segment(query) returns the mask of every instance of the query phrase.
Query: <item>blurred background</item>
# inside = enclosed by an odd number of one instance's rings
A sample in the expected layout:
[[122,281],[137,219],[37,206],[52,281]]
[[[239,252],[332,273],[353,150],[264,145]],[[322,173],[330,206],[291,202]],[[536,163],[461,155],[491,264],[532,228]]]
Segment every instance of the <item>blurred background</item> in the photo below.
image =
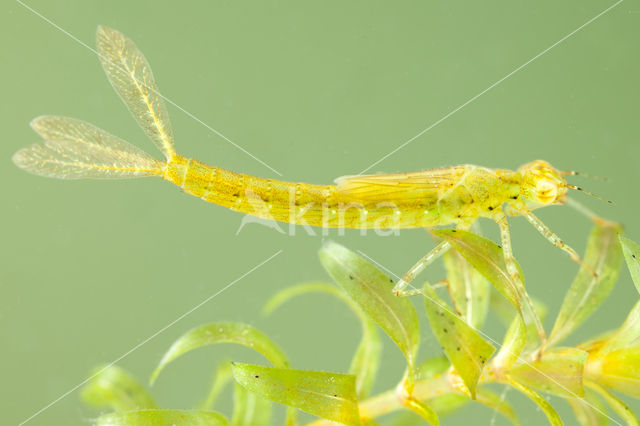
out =
[[[66,115],[89,121],[160,157],[111,88],[93,51],[97,24],[116,28],[135,41],[151,63],[162,93],[181,108],[168,105],[179,153],[236,171],[274,178],[279,176],[207,128],[212,127],[282,174],[282,179],[324,184],[341,175],[359,173],[615,3],[608,1],[555,2],[495,1],[480,2],[290,1],[243,2],[61,1],[30,0],[25,4],[5,2],[0,13],[3,139],[0,150],[3,203],[0,254],[0,334],[2,345],[0,393],[4,424],[20,423],[81,383],[97,364],[113,361],[278,251],[283,252],[129,354],[118,363],[144,382],[174,339],[196,325],[223,319],[254,324],[282,346],[296,368],[345,372],[361,335],[356,319],[339,302],[322,295],[303,296],[266,318],[259,313],[266,299],[283,287],[310,280],[329,280],[316,257],[323,240],[329,238],[368,255],[400,276],[435,244],[422,229],[404,231],[394,238],[356,232],[308,235],[301,227],[291,236],[251,223],[236,234],[243,216],[186,195],[161,180],[105,181],[61,181],[32,176],[16,168],[10,159],[16,150],[39,139],[27,123],[40,114]],[[372,168],[370,172],[410,171],[466,163],[511,169],[534,159],[545,159],[562,169],[573,169],[607,177],[612,181],[570,179],[615,202],[615,207],[577,193],[574,197],[605,217],[624,223],[628,236],[640,242],[639,200],[640,112],[640,8],[637,1],[624,1]],[[548,330],[578,266],[550,244],[522,218],[511,219],[514,251],[526,274],[528,291],[549,306]],[[191,352],[168,367],[151,390],[163,407],[191,408],[207,394],[215,365],[223,359],[265,363],[249,350],[225,344]],[[621,324],[638,297],[625,266],[610,299],[565,343],[574,344]],[[538,215],[569,244],[582,253],[591,225],[588,219],[568,207],[541,210]],[[29,421],[30,425],[85,424],[97,413],[83,406],[75,390]],[[404,365],[398,349],[386,338],[382,367],[374,392],[386,390],[399,381]],[[445,424],[495,424],[508,423],[483,406],[471,404],[445,419]],[[545,424],[542,412],[512,390],[505,397],[515,405],[524,424]],[[439,346],[424,323],[421,359],[440,354]],[[500,342],[505,328],[492,316],[485,331]],[[568,404],[551,397],[567,424],[576,424]],[[438,262],[418,279],[442,279],[443,268]],[[495,224],[483,221],[484,232],[492,238],[498,236]],[[222,411],[231,412],[230,391],[223,396]],[[640,415],[639,402],[627,399]]]

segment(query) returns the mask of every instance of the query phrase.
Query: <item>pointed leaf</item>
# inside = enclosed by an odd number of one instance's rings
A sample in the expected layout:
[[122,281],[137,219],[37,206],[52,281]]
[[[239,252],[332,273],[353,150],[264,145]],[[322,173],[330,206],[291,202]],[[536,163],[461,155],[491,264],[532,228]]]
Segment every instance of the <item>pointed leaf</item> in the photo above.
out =
[[515,307],[518,312],[522,312],[522,301],[516,284],[512,279],[509,273],[507,272],[502,249],[493,242],[485,238],[469,232],[455,229],[440,229],[433,231],[433,233],[449,242],[473,267],[491,282],[498,291]]
[[586,384],[600,395],[629,426],[640,426],[640,422],[634,413],[627,404],[600,385],[590,381],[589,380]]
[[231,370],[231,361],[223,361],[218,364],[209,394],[203,402],[198,405],[198,408],[202,410],[208,410],[213,408],[217,399],[224,387],[228,384],[232,377]]
[[573,348],[557,348],[544,352],[542,359],[535,361],[526,361],[515,365],[508,373],[511,378],[519,382],[546,392],[564,397],[580,397],[584,396],[583,375],[587,353],[581,350]]
[[[427,387],[434,391],[437,396],[428,398],[429,405],[436,413],[440,417],[444,416],[455,411],[470,401],[469,395],[455,393],[451,388],[450,383],[445,383],[444,389],[436,389],[438,386],[432,381],[427,383],[428,379],[443,378],[442,374],[446,372],[451,366],[450,360],[443,356],[439,356],[425,360],[416,369],[415,381],[420,381]],[[419,399],[427,399],[422,397]]]
[[143,386],[127,372],[123,369],[114,365],[109,365],[96,369],[92,377],[83,388],[82,393],[82,397],[86,403],[98,408],[104,408],[108,407],[116,411],[126,411],[140,409],[156,408],[156,404],[151,396]]
[[635,346],[640,346],[640,300],[632,309],[624,323],[614,334],[610,336],[599,352],[605,353],[619,349]]
[[442,417],[454,412],[470,402],[472,400],[466,395],[453,393],[445,394],[444,395],[438,396],[429,400],[429,407],[436,413],[438,417]]
[[456,251],[449,250],[443,256],[444,264],[447,272],[447,276],[451,298],[458,312],[467,323],[475,328],[480,328],[483,324],[488,311],[490,295],[489,290],[489,284],[483,276],[475,269]]
[[633,241],[621,235],[620,234],[619,238],[626,263],[630,273],[633,281],[639,293],[640,291],[640,246]]
[[601,357],[590,357],[587,367],[587,374],[589,378],[594,379],[608,387],[637,398],[640,398],[640,347],[632,347],[612,351]]
[[607,414],[607,409],[603,402],[591,389],[585,388],[585,399],[569,398],[565,399],[571,406],[578,421],[581,426],[606,426],[610,423]]
[[587,352],[591,354],[598,352],[608,343],[609,338],[613,337],[616,333],[616,331],[610,331],[612,330],[606,332],[576,346],[578,348]]
[[[502,298],[497,292],[491,292],[490,299],[490,303],[491,311],[496,314],[503,324],[504,323],[508,328],[512,325],[514,316],[518,314],[503,296]],[[527,344],[525,348],[530,345],[536,345],[539,339],[536,326],[534,322],[526,323],[527,331]],[[534,308],[542,323],[544,323],[548,310],[547,305],[535,297],[531,297]]]
[[608,223],[602,226],[595,226],[590,235],[587,246],[584,262],[588,265],[597,273],[597,277],[593,276],[591,272],[584,268],[580,269],[566,295],[552,331],[548,341],[549,346],[556,344],[562,340],[580,325],[602,302],[610,293],[617,278],[622,258],[622,254],[618,237],[621,228],[617,225]]
[[531,399],[543,412],[552,426],[563,426],[563,422],[558,414],[548,401],[541,395],[528,387],[514,380],[510,380],[509,384],[516,389]]
[[264,312],[269,314],[291,298],[312,292],[319,292],[329,294],[344,302],[354,312],[361,322],[363,336],[352,360],[349,373],[356,375],[356,387],[359,399],[366,397],[372,387],[379,368],[382,344],[375,324],[353,299],[349,298],[345,292],[333,285],[320,282],[311,282],[284,289],[277,293],[265,304]]
[[499,292],[495,291],[490,291],[490,313],[495,314],[502,324],[508,327],[512,324],[515,315],[519,315],[517,311],[511,303],[503,296]]
[[370,392],[372,387],[380,365],[380,360],[382,349],[382,344],[379,337],[377,328],[373,322],[369,321],[366,326],[363,336],[357,349],[354,355],[348,373],[356,376],[356,389],[359,398],[365,398]]
[[363,313],[359,306],[351,299],[344,292],[334,285],[318,281],[303,283],[285,288],[279,291],[270,298],[264,305],[263,310],[263,314],[270,315],[284,304],[295,297],[315,292],[328,294],[335,297],[346,304],[358,316],[362,315]]
[[271,417],[271,402],[260,397],[245,388],[236,382],[234,388],[234,399],[233,412],[231,426],[269,426]]
[[520,316],[516,314],[506,334],[502,345],[493,360],[492,363],[493,368],[500,371],[508,370],[519,358],[524,348],[527,341],[527,328],[524,322]]
[[404,405],[413,412],[418,415],[423,419],[433,426],[439,426],[440,422],[438,416],[434,410],[426,403],[412,398],[404,400]]
[[289,365],[286,357],[282,350],[264,334],[252,326],[246,324],[231,322],[218,322],[197,327],[189,331],[178,339],[174,343],[165,354],[157,367],[151,377],[151,383],[153,383],[161,371],[171,362],[182,355],[192,350],[208,345],[220,343],[235,343],[249,347],[260,353],[274,365],[280,367],[286,367]]
[[511,421],[516,426],[520,425],[518,418],[516,413],[509,403],[505,401],[503,397],[483,388],[479,388],[477,391],[476,401],[498,412]]
[[320,259],[325,268],[333,278],[349,295],[392,339],[403,353],[411,369],[413,368],[418,347],[420,341],[418,316],[415,309],[409,298],[397,297],[392,293],[393,281],[375,267],[361,257],[342,246],[332,242],[328,242],[321,249],[319,253]]
[[451,365],[450,361],[446,357],[442,356],[437,356],[439,357],[430,358],[424,361],[417,367],[416,372],[416,380],[424,380],[432,378],[445,372]]
[[354,375],[341,374],[317,371],[311,371],[266,367],[248,364],[234,363],[232,369],[235,380],[249,390],[267,399],[296,408],[319,417],[352,425],[360,425]]
[[485,365],[495,350],[495,348],[461,318],[457,316],[435,292],[431,286],[427,284],[424,289],[426,311],[433,331],[447,356],[469,390],[472,398],[475,398],[475,391],[478,380]]
[[110,413],[101,416],[94,421],[95,426],[225,426],[228,424],[227,420],[222,414],[211,411],[166,410],[162,409],[150,409],[144,410]]

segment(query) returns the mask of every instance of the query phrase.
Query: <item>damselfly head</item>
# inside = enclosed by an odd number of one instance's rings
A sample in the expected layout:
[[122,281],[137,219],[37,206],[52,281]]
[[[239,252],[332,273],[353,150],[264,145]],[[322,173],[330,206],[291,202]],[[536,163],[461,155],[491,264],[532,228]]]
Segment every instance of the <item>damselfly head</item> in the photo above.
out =
[[565,176],[579,176],[596,178],[594,176],[572,171],[563,171],[556,169],[547,162],[542,160],[537,160],[521,166],[518,170],[523,176],[521,191],[521,196],[530,203],[539,206],[554,204],[565,204],[567,200],[567,194],[569,189],[576,190],[613,205],[614,203],[601,197],[578,186],[567,183]]
[[518,170],[523,176],[521,191],[521,196],[528,201],[538,205],[565,204],[569,186],[566,181],[562,172],[556,169],[547,162],[542,160],[537,160],[521,166]]

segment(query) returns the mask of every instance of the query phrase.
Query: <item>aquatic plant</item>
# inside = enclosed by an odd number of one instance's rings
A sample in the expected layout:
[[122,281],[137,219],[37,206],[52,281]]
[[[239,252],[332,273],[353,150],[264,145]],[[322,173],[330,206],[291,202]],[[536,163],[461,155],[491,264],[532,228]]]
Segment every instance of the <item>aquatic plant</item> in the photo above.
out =
[[[297,409],[319,417],[312,425],[329,424],[333,421],[351,425],[375,424],[377,417],[395,412],[409,425],[422,418],[432,425],[438,425],[442,417],[473,401],[482,404],[519,425],[518,414],[507,400],[485,385],[498,383],[524,394],[540,408],[552,425],[564,424],[556,410],[542,394],[546,393],[566,399],[581,425],[606,425],[613,415],[630,424],[640,424],[634,413],[613,391],[640,398],[640,302],[635,304],[624,323],[617,329],[575,346],[558,345],[582,324],[613,290],[624,257],[636,287],[640,290],[640,247],[620,234],[621,228],[617,224],[599,220],[590,234],[584,259],[596,274],[584,269],[580,270],[568,290],[545,346],[541,347],[531,313],[526,310],[506,269],[501,247],[481,236],[460,230],[438,230],[436,234],[455,248],[443,256],[448,278],[434,285],[426,283],[420,292],[424,297],[424,312],[443,353],[427,353],[422,361],[418,357],[421,335],[417,310],[409,298],[395,297],[391,291],[395,283],[381,270],[359,255],[336,243],[326,243],[319,251],[320,261],[335,283],[317,282],[305,283],[281,290],[265,304],[264,310],[267,315],[293,298],[310,293],[326,293],[342,301],[358,318],[362,327],[362,337],[347,372],[331,372],[294,369],[284,352],[275,342],[252,325],[234,322],[217,322],[203,325],[186,332],[168,349],[151,376],[151,383],[174,360],[193,350],[218,343],[232,343],[249,347],[264,356],[267,366],[229,361],[219,364],[209,393],[197,408],[183,410],[159,408],[148,390],[129,373],[115,365],[100,367],[83,389],[83,399],[90,405],[112,411],[95,418],[97,425],[267,425],[272,422],[272,402],[288,405],[285,425],[298,425]],[[372,385],[384,364],[379,330],[387,334],[404,355],[406,369],[397,386],[371,396]],[[497,313],[507,326],[502,343],[494,341],[482,331],[489,310]],[[215,410],[217,398],[233,382],[234,408],[230,418]],[[544,317],[544,306],[536,301],[537,313]]]

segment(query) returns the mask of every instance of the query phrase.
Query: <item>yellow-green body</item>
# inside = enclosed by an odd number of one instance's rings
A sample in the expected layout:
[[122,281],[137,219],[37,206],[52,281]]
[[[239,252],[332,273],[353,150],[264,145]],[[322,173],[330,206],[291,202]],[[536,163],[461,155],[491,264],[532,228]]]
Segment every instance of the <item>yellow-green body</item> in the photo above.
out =
[[[331,228],[404,228],[427,227],[473,221],[479,217],[489,217],[495,209],[519,197],[522,173],[506,170],[497,170],[471,165],[424,171],[410,174],[416,176],[420,174],[428,181],[424,188],[415,185],[367,196],[347,188],[343,190],[341,185],[320,185],[288,182],[272,179],[265,179],[210,166],[199,161],[177,155],[166,164],[162,174],[163,178],[181,187],[184,192],[235,211],[277,221]],[[351,177],[346,180],[359,178]]]

